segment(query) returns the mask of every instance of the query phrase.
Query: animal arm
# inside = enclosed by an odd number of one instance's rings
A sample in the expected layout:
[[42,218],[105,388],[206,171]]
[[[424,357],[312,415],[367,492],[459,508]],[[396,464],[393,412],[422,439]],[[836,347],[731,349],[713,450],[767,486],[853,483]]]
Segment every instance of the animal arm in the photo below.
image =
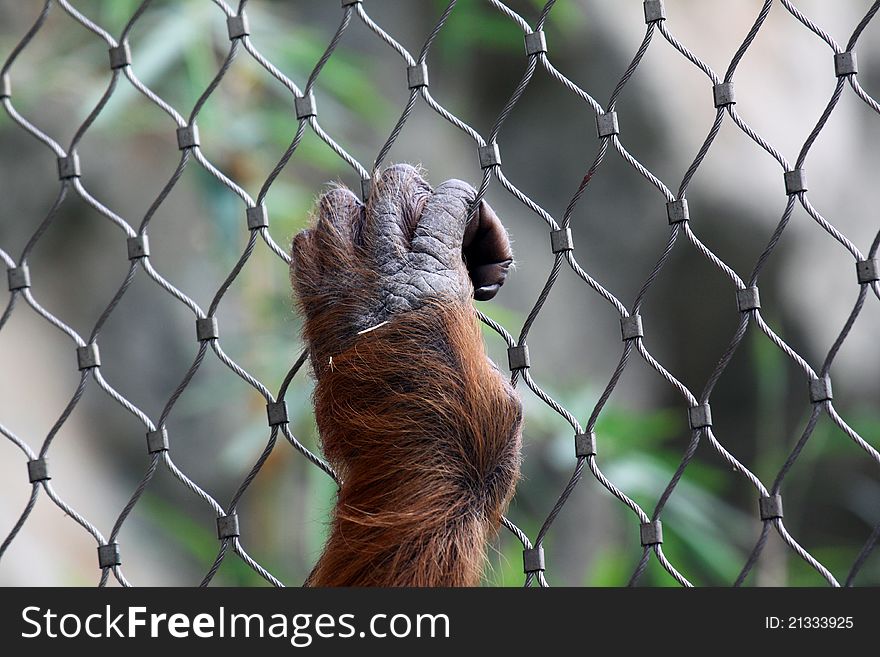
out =
[[315,413],[324,453],[342,477],[328,542],[307,583],[314,586],[476,586],[482,573],[486,540],[497,530],[518,479],[521,437],[521,404],[512,387],[487,358],[471,298],[490,299],[503,283],[512,260],[506,231],[490,207],[482,201],[470,222],[468,218],[476,193],[469,184],[451,179],[433,190],[415,168],[397,164],[384,171],[365,207],[348,189],[337,187],[320,198],[313,226],[297,235],[292,248],[291,278],[305,319],[304,332],[316,380]]

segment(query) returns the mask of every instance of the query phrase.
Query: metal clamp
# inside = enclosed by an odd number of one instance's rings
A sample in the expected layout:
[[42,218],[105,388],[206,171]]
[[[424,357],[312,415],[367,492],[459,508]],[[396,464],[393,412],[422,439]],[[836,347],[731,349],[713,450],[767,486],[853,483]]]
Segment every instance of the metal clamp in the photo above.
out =
[[250,35],[250,30],[248,18],[245,14],[234,16],[227,17],[227,30],[230,41]]
[[412,89],[429,86],[429,77],[426,63],[422,62],[407,67],[407,75],[408,87]]
[[621,332],[623,341],[644,337],[644,333],[642,321],[640,314],[629,315],[629,316],[620,318]]
[[575,452],[577,458],[595,456],[597,452],[596,434],[593,430],[587,433],[577,433],[575,437]]
[[109,49],[109,54],[110,66],[113,71],[131,65],[131,54],[129,45],[127,41]]
[[662,0],[645,0],[644,5],[644,11],[645,21],[647,24],[666,19],[665,7]]
[[121,565],[120,551],[118,543],[114,543],[98,546],[97,550],[99,566],[102,569]]
[[149,454],[154,454],[169,450],[169,439],[167,430],[165,426],[161,426],[158,430],[152,431],[146,433],[147,449]]
[[272,402],[266,404],[267,411],[268,423],[270,427],[288,423],[289,421],[288,410],[286,402],[287,401],[281,400],[280,401]]
[[671,225],[678,223],[689,221],[689,211],[687,199],[682,198],[674,201],[668,202],[666,203],[668,223]]
[[712,417],[710,405],[708,403],[704,403],[688,408],[688,417],[689,425],[692,430],[712,426]]
[[782,499],[780,494],[773,495],[759,497],[759,509],[761,521],[766,520],[783,517],[783,508]]
[[524,574],[533,573],[545,570],[545,560],[543,548],[542,546],[531,548],[523,549],[523,564]]
[[304,96],[296,96],[294,100],[295,110],[296,116],[298,120],[306,119],[306,118],[317,115],[315,98],[313,92],[309,91],[308,95]]
[[732,82],[725,82],[713,85],[713,94],[714,104],[716,108],[725,107],[736,103],[736,99],[734,86]]
[[663,539],[662,524],[660,520],[640,524],[640,537],[641,545],[646,547],[663,543]]
[[530,367],[529,354],[528,346],[524,344],[508,348],[508,355],[509,367],[511,371],[528,368]]
[[787,195],[791,195],[806,191],[808,189],[805,171],[803,168],[785,172],[784,177],[786,192]]
[[231,513],[233,514],[217,517],[217,527],[218,539],[222,540],[240,536],[239,522],[237,513]]
[[563,229],[555,230],[550,232],[551,245],[551,249],[554,254],[574,250],[572,234],[570,228],[565,228]]
[[495,141],[484,146],[479,146],[478,151],[479,159],[481,168],[484,169],[501,164],[501,157],[498,145]]
[[197,340],[200,342],[219,338],[219,329],[216,317],[209,317],[196,320],[196,326]]
[[57,159],[59,179],[64,180],[81,176],[81,168],[78,154],[74,152],[65,157],[61,157]]
[[200,137],[198,127],[195,123],[187,126],[177,128],[176,132],[177,142],[179,150],[195,147],[200,145]]
[[52,479],[48,471],[48,458],[44,457],[28,461],[27,466],[28,474],[30,483],[36,483]]
[[100,367],[101,363],[99,348],[97,344],[93,342],[82,347],[77,347],[76,351],[78,367],[79,370],[83,370]]
[[880,280],[880,260],[873,258],[857,262],[856,265],[858,284],[864,284]]
[[253,207],[248,207],[246,210],[247,228],[251,230],[262,228],[267,228],[269,225],[267,206],[261,205]]
[[127,253],[129,261],[141,258],[150,256],[149,240],[147,235],[145,234],[127,238]]
[[617,111],[610,111],[603,114],[598,115],[596,120],[598,137],[603,138],[609,137],[620,133]]
[[811,379],[809,383],[809,392],[811,403],[819,403],[833,399],[833,392],[830,377],[826,375],[822,377]]
[[530,57],[538,54],[547,52],[547,47],[545,34],[543,30],[539,30],[539,31],[528,33],[524,36],[526,54]]
[[11,97],[11,82],[9,77],[7,73],[3,73],[0,77],[0,99],[5,98]]
[[846,52],[838,53],[834,55],[834,62],[835,74],[837,77],[841,77],[858,73],[858,65],[856,53],[852,51],[848,51]]
[[738,310],[741,312],[747,312],[761,308],[760,296],[758,287],[754,286],[736,290],[736,298]]
[[28,265],[22,265],[18,267],[7,269],[8,289],[12,291],[31,287],[31,282]]

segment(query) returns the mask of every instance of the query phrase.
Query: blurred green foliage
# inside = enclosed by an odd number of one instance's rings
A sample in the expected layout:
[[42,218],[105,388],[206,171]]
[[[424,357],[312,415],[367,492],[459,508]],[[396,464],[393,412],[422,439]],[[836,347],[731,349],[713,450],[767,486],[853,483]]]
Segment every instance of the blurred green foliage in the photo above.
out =
[[[666,555],[697,584],[728,584],[735,579],[760,530],[751,498],[741,500],[742,482],[719,458],[695,459],[663,512]],[[198,120],[208,156],[250,191],[263,180],[296,134],[289,92],[246,57],[239,56],[228,79],[203,107]],[[131,35],[138,77],[179,109],[192,108],[221,65],[227,36],[211,2],[157,3]],[[648,410],[623,407],[612,397],[598,421],[603,473],[649,513],[678,466],[689,434],[679,407]],[[258,271],[241,276],[247,292],[239,296],[246,329],[223,340],[228,352],[243,356],[259,380],[280,382],[292,361],[290,338],[298,328],[291,323],[289,292]],[[806,416],[787,424],[782,413],[794,381],[784,355],[762,335],[751,332],[747,342],[757,406],[753,438],[755,472],[767,483],[791,448],[791,426],[804,427]],[[571,428],[521,384],[531,459],[549,464],[549,476],[527,459],[523,486],[534,506],[514,505],[511,518],[533,538],[571,471]],[[358,125],[345,135],[369,134],[400,111],[370,81],[370,60],[347,50],[344,41],[321,74],[317,95],[326,116],[337,126]],[[298,147],[296,175],[281,174],[267,198],[275,232],[287,237],[303,226],[316,193],[313,181],[337,178],[348,166],[310,132]],[[462,0],[448,22],[434,54],[442,64],[458,68],[481,52],[520,50],[522,39],[520,28],[485,3]],[[616,587],[626,583],[640,557],[640,549],[621,549],[620,544],[638,547],[638,518],[601,488],[593,487],[590,494],[601,495],[610,514],[610,526],[583,527],[583,532],[600,531],[606,538],[597,551],[584,557],[584,570],[573,584]],[[278,5],[254,3],[247,10],[260,47],[280,69],[302,84],[326,47],[329,29],[296,22],[296,38],[290,38],[287,23],[272,15]],[[212,523],[150,489],[138,510],[194,572],[204,572],[218,551]],[[241,253],[240,201],[200,169],[194,183],[213,218],[210,251],[228,269]],[[170,140],[168,117],[149,108],[130,85],[122,84],[95,129],[112,135]],[[834,461],[846,468],[856,449],[829,423],[821,423],[785,486],[794,499],[814,484],[820,467]],[[222,466],[240,475],[255,459],[265,438],[265,427],[250,424],[231,428],[229,440],[217,451]],[[521,546],[505,534],[491,549],[486,584],[521,586]],[[318,439],[311,413],[309,380],[300,374],[287,395],[293,433],[311,449],[317,449]],[[220,404],[238,400],[224,380],[213,380],[191,387],[176,412],[183,418],[199,416]],[[836,573],[846,573],[859,547],[828,534],[812,552]],[[597,400],[599,380],[561,389],[546,381],[546,392],[583,416]],[[789,551],[772,563],[774,582],[796,585],[820,584],[815,572]],[[294,565],[281,541],[253,555],[282,580],[294,583],[308,573]],[[85,116],[105,90],[107,75],[102,62],[81,73],[77,115]],[[73,61],[92,61],[83,52],[95,48],[92,36],[67,25],[54,29],[55,45]],[[64,88],[63,69],[30,79],[15,99],[25,114],[51,89]],[[295,474],[306,478],[314,508],[329,509],[335,492],[333,482],[315,468],[300,462]],[[140,1],[116,0],[89,6],[100,24],[121,28]],[[215,582],[227,585],[259,585],[265,582],[237,558],[227,558]],[[551,34],[574,30],[583,20],[574,3],[560,2],[546,27]],[[880,415],[875,407],[852,411],[853,426],[864,435],[880,435]],[[483,310],[509,329],[521,326],[524,316],[495,302]],[[676,582],[652,559],[641,584],[672,587]],[[315,523],[306,542],[312,555],[323,545],[325,524]],[[288,512],[283,499],[259,501],[265,513],[284,519]],[[786,523],[808,524],[811,509],[787,508]],[[295,455],[260,478],[291,477]],[[496,361],[504,357],[496,335],[487,329],[485,336]],[[863,581],[880,582],[880,569],[875,558],[863,574]],[[9,52],[13,38],[6,33],[0,42],[0,51]],[[539,10],[543,2],[528,0],[523,9]],[[555,550],[553,531],[545,543],[550,554]],[[873,520],[862,512],[862,534]],[[255,396],[252,418],[262,412]],[[9,121],[0,118],[0,130],[10,129]],[[434,2],[438,15],[446,2]],[[295,18],[296,7],[284,8]]]

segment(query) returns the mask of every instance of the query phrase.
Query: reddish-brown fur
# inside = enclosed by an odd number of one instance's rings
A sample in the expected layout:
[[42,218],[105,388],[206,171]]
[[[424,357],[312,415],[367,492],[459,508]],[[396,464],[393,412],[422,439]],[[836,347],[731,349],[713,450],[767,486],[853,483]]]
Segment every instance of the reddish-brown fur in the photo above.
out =
[[304,337],[310,348],[317,382],[314,397],[316,418],[325,455],[342,479],[327,545],[307,583],[313,586],[471,586],[480,583],[486,542],[497,529],[513,492],[519,469],[521,405],[513,389],[487,358],[471,300],[438,296],[418,309],[393,315],[385,325],[360,335],[349,336],[339,328],[350,326],[361,301],[374,293],[376,273],[361,264],[361,253],[332,226],[299,234],[294,242],[292,278],[305,319]]

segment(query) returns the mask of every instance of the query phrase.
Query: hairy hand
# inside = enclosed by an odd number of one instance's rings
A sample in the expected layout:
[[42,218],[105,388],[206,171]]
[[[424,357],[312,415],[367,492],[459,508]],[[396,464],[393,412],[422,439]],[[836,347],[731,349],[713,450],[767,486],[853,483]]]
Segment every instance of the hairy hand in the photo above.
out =
[[293,283],[306,318],[306,337],[315,359],[321,362],[351,346],[358,335],[391,319],[393,315],[417,309],[428,303],[465,303],[472,296],[479,300],[491,299],[505,280],[512,258],[507,232],[488,204],[482,200],[470,221],[469,212],[477,194],[472,186],[460,180],[448,180],[433,190],[414,167],[400,163],[383,171],[365,207],[350,190],[340,186],[326,193],[318,203],[314,226],[298,234],[293,241],[291,272]]
[[304,331],[317,381],[314,394],[315,414],[324,455],[342,478],[329,540],[308,582],[315,585],[435,586],[474,585],[479,582],[485,541],[500,523],[518,478],[522,412],[515,390],[488,360],[470,298],[490,299],[504,282],[512,258],[506,231],[485,201],[471,211],[477,194],[471,186],[459,180],[446,181],[433,190],[414,167],[397,164],[382,172],[365,207],[347,188],[335,188],[320,198],[312,227],[298,234],[293,242],[291,276],[305,320]]

